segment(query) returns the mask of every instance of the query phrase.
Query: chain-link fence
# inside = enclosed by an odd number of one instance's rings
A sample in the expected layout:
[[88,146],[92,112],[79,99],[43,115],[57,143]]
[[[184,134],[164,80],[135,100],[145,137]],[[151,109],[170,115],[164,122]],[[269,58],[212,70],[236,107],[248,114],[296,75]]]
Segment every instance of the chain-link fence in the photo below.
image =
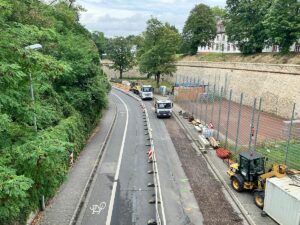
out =
[[263,98],[253,98],[252,106],[247,106],[243,103],[245,99],[252,99],[252,96],[247,96],[243,93],[238,93],[237,97],[233,100],[233,90],[226,91],[226,87],[221,86],[211,85],[202,81],[193,83],[192,81],[188,82],[183,81],[180,85],[177,84],[175,88],[175,100],[183,110],[193,115],[193,117],[200,120],[202,124],[213,127],[215,139],[221,143],[221,146],[231,151],[234,158],[242,151],[249,150],[260,152],[268,158],[267,164],[269,166],[275,162],[280,163],[285,163],[289,168],[300,169],[300,120],[296,120],[295,115],[295,103],[290,110],[290,118],[282,118],[266,112]]

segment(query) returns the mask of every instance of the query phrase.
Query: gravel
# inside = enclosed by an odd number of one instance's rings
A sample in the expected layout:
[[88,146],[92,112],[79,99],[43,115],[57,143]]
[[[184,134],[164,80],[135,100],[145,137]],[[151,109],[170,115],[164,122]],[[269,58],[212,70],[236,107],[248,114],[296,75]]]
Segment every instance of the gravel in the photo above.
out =
[[243,224],[242,220],[234,210],[226,198],[222,191],[222,187],[219,181],[214,176],[209,169],[206,162],[202,156],[198,156],[191,143],[187,137],[183,129],[179,126],[174,118],[170,119],[164,120],[170,135],[180,159],[184,170],[189,180],[191,187],[204,218],[204,225],[241,225]]

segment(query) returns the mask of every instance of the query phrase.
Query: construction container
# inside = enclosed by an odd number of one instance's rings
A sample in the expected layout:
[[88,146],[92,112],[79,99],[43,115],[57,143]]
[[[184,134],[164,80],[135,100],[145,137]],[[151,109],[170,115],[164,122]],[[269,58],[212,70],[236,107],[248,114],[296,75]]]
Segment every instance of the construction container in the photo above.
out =
[[264,210],[268,215],[281,225],[300,225],[300,177],[299,175],[293,179],[288,176],[281,178],[277,178],[275,177],[267,179],[266,187],[265,191]]

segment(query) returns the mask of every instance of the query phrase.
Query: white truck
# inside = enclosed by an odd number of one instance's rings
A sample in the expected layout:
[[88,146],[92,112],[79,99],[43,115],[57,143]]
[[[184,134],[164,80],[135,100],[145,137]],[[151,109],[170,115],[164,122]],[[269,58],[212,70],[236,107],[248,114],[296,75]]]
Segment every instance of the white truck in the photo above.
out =
[[173,104],[171,100],[156,100],[155,103],[155,112],[157,116],[157,118],[164,117],[171,117],[172,115]]
[[140,90],[139,94],[142,100],[149,99],[153,99],[153,87],[150,85],[142,85]]

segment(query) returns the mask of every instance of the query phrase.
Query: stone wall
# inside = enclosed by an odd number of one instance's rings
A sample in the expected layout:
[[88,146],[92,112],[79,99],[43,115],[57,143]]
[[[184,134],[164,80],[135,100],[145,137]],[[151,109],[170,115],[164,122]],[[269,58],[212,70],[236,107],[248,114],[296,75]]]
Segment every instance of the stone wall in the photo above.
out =
[[[295,118],[300,118],[300,65],[268,64],[242,63],[214,62],[205,62],[193,61],[187,62],[179,61],[177,64],[177,71],[173,77],[169,77],[170,82],[174,82],[178,79],[199,80],[210,84],[210,88],[216,85],[216,89],[219,90],[223,86],[227,97],[229,94],[229,89],[233,90],[232,100],[239,103],[240,94],[244,92],[244,104],[247,105],[252,106],[254,97],[262,97],[263,101],[262,110],[287,119],[291,118],[293,105],[296,102]],[[110,70],[108,64],[104,64],[104,72],[110,77],[114,77],[118,76],[118,72]],[[124,76],[141,76],[137,68],[134,69],[124,74]]]
[[265,111],[287,119],[292,116],[293,103],[296,103],[295,117],[299,119],[300,113],[300,66],[296,65],[263,64],[243,63],[208,62],[177,62],[177,71],[174,77],[169,79],[174,83],[176,79],[187,79],[203,81],[210,84],[210,88],[216,85],[216,89],[219,90],[223,86],[228,97],[229,93],[229,89],[233,89],[233,101],[238,102],[242,91],[244,94],[244,104],[252,106],[254,97],[262,97],[263,102],[262,107],[263,111]]

